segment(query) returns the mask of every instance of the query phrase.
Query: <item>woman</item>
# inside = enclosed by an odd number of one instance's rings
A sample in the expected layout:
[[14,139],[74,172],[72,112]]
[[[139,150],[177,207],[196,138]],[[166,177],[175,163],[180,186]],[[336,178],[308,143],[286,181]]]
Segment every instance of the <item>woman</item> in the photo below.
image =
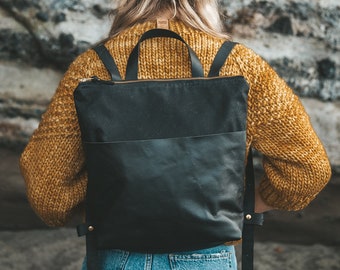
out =
[[[330,178],[330,166],[325,150],[312,128],[307,115],[298,98],[286,84],[267,63],[251,50],[238,43],[233,49],[220,74],[224,76],[243,76],[249,84],[247,127],[247,150],[252,146],[263,154],[263,165],[265,174],[256,192],[255,212],[261,213],[272,209],[291,210],[298,210],[307,206],[323,188]],[[96,76],[105,80],[111,79],[105,68],[93,50],[89,50],[81,55],[72,63],[61,82],[48,108],[21,157],[21,169],[26,182],[29,201],[36,212],[49,226],[63,226],[85,199],[87,178],[84,164],[85,160],[73,97],[73,93],[81,79]],[[217,1],[211,0],[194,1],[188,0],[120,0],[116,11],[109,37],[105,42],[106,47],[114,58],[121,74],[125,74],[128,56],[141,35],[146,31],[157,27],[156,20],[160,18],[167,21],[169,29],[179,34],[197,54],[203,66],[206,75],[216,52],[224,41],[230,37],[224,33],[218,10]],[[213,248],[172,254],[147,254],[131,253],[121,250],[109,250],[101,252],[101,262],[104,270],[116,267],[120,269],[178,269],[226,269],[237,269],[235,253],[232,243],[227,243]],[[166,43],[170,41],[163,39],[148,41],[150,43],[140,52],[139,79],[158,78],[182,78],[191,76],[187,57],[178,57],[186,54],[185,49],[173,42],[176,53],[168,54]],[[162,59],[168,64],[164,67],[158,68],[158,59]],[[151,52],[148,47],[157,48]]]

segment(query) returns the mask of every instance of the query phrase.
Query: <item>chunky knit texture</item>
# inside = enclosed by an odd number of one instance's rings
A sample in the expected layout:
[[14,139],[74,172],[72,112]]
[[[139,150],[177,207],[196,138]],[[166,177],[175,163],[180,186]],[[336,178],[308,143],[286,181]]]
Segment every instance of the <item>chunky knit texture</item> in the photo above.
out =
[[[260,194],[267,204],[279,209],[288,210],[299,210],[308,205],[322,189],[330,178],[331,170],[325,150],[310,124],[310,120],[298,98],[286,84],[267,63],[251,50],[238,43],[231,53],[220,75],[227,76],[243,75],[250,86],[248,104],[247,135],[247,149],[252,146],[263,154],[264,177],[260,183]],[[93,50],[89,50],[81,55],[72,63],[61,82],[47,110],[43,116],[39,128],[35,131],[23,153],[20,162],[22,173],[26,181],[28,198],[34,210],[49,226],[62,226],[85,199],[87,178],[84,166],[85,160],[73,97],[73,92],[81,79],[96,76],[107,81],[110,76]],[[139,71],[139,79],[161,78],[174,78],[191,77],[186,49],[180,41],[157,38],[143,42],[141,49]],[[193,29],[180,22],[170,22],[170,29],[180,34],[197,54],[202,63],[206,76],[214,57],[223,40]],[[157,26],[154,22],[148,22],[132,27],[106,42],[106,46],[115,59],[123,79],[128,56],[139,38],[146,31]]]

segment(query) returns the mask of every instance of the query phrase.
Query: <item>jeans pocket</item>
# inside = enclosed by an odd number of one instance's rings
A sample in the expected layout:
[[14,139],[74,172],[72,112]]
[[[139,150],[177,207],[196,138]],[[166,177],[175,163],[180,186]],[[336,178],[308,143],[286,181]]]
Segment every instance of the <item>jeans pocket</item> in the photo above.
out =
[[[100,250],[102,251],[98,251],[99,267],[99,269],[106,270],[122,270],[124,269],[127,262],[129,256],[129,252],[120,250]],[[87,264],[86,266],[87,257],[87,255],[85,258],[82,266],[82,270],[87,270]]]
[[172,270],[227,270],[237,269],[233,259],[233,254],[228,251],[222,251],[218,253],[204,254],[195,253],[191,254],[170,254],[169,259]]
[[129,256],[129,252],[120,250],[107,250],[99,252],[101,253],[100,255],[103,266],[103,267],[99,269],[109,270],[122,270],[124,269],[127,262]]

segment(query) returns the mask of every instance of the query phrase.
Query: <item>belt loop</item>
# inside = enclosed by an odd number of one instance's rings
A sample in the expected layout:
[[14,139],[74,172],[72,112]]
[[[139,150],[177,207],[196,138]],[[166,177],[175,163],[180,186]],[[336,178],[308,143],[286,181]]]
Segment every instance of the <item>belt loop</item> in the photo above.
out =
[[153,255],[148,253],[144,256],[146,256],[146,258],[144,270],[151,270],[152,268]]

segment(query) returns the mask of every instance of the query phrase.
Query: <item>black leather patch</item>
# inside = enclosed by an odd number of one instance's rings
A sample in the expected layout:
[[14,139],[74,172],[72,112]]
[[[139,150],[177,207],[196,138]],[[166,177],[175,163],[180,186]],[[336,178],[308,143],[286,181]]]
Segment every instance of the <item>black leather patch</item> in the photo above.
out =
[[85,144],[89,165],[88,171],[89,183],[88,190],[89,210],[92,219],[96,221],[95,225],[97,234],[98,248],[121,248],[136,251],[150,252],[171,251],[196,248],[200,244],[211,245],[241,238],[241,232],[243,217],[243,183],[234,179],[244,179],[244,165],[245,143],[245,131],[215,135],[167,139],[144,140],[110,143],[89,143]]

